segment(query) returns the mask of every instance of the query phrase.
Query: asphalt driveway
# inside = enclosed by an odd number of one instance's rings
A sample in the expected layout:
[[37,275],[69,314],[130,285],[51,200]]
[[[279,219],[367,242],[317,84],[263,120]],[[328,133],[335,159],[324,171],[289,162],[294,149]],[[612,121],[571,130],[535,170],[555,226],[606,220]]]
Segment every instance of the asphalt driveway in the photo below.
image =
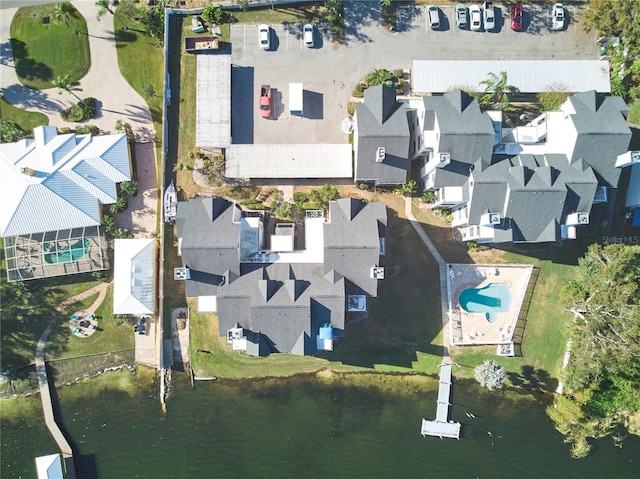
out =
[[[272,25],[272,51],[263,51],[259,49],[257,25],[238,25],[231,28],[232,65],[245,68],[242,84],[233,86],[234,140],[243,143],[342,143],[348,140],[340,128],[354,85],[366,74],[376,68],[409,69],[414,60],[487,60],[598,59],[595,33],[582,32],[582,7],[570,6],[565,10],[570,22],[564,31],[554,32],[550,30],[550,6],[526,4],[523,32],[513,32],[509,27],[508,7],[497,3],[496,32],[473,32],[455,27],[454,5],[439,6],[443,25],[440,31],[432,31],[427,24],[424,5],[398,5],[398,32],[388,32],[381,24],[381,13],[379,2],[346,0],[345,5],[346,38],[343,45],[334,49],[328,25],[319,25],[316,34],[317,48],[309,49],[302,43],[302,24]],[[309,107],[306,119],[292,118],[288,111],[288,86],[289,82],[302,82],[305,89],[305,108]],[[276,89],[275,102],[276,120],[260,119],[258,108],[259,87],[265,83]],[[254,124],[253,128],[247,131],[246,124]]]

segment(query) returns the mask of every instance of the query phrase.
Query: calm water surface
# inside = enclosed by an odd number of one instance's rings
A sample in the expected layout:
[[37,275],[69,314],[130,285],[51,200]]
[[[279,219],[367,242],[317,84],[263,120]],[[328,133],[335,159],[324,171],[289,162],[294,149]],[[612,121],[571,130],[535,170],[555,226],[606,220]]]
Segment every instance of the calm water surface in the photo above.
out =
[[[464,423],[462,440],[422,438],[419,433],[421,418],[435,416],[436,391],[424,391],[422,387],[406,388],[407,394],[389,394],[372,387],[360,388],[342,384],[326,384],[310,377],[246,384],[197,383],[193,390],[184,375],[174,376],[174,387],[167,414],[162,414],[157,397],[157,383],[140,379],[130,391],[98,388],[91,381],[58,389],[61,416],[77,450],[76,462],[80,478],[329,478],[405,478],[422,477],[445,478],[638,478],[640,439],[630,435],[620,450],[609,439],[596,442],[591,455],[584,460],[571,460],[566,446],[546,416],[541,398],[508,393],[489,394],[471,382],[454,385],[452,417]],[[2,415],[2,479],[35,477],[34,456],[57,452],[34,406],[21,417]],[[39,404],[39,397],[20,400]],[[472,412],[477,417],[469,419],[464,412]],[[401,377],[389,380],[403,382]]]

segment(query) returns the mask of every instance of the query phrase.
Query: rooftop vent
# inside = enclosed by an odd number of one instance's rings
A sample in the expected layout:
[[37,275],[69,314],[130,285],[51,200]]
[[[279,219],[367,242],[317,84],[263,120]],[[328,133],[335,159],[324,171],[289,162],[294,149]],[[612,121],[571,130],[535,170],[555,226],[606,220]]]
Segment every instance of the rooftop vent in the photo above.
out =
[[383,162],[386,156],[385,148],[383,147],[378,147],[377,149],[376,158],[376,162],[380,163]]
[[28,176],[34,176],[36,172],[35,171],[34,169],[27,167],[22,167],[20,170],[21,173]]

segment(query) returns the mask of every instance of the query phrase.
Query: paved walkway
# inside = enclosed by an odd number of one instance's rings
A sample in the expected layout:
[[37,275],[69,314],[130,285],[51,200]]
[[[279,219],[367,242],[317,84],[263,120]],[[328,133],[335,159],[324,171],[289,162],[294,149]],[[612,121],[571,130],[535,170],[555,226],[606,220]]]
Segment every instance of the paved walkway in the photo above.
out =
[[62,453],[65,464],[67,479],[75,479],[75,469],[73,459],[73,452],[67,440],[55,421],[54,409],[53,408],[45,361],[44,352],[46,341],[53,329],[58,324],[60,317],[60,313],[70,305],[91,296],[96,293],[99,293],[98,297],[94,302],[87,310],[91,315],[103,301],[110,283],[111,282],[104,282],[84,292],[65,300],[59,305],[41,336],[38,342],[35,355],[35,362],[45,420],[47,426]]
[[[98,117],[87,122],[94,125],[106,132],[114,131],[117,119],[130,123],[138,141],[150,141],[155,135],[150,112],[144,100],[136,91],[132,89],[121,74],[118,66],[114,32],[114,17],[107,12],[99,22],[97,18],[98,8],[93,1],[74,1],[73,4],[86,20],[91,54],[91,68],[87,75],[79,81],[82,92],[76,92],[81,98],[90,96],[96,98],[99,103]],[[0,87],[5,100],[22,109],[44,113],[49,119],[49,124],[55,126],[72,126],[73,123],[63,121],[59,113],[78,101],[68,92],[59,93],[56,87],[39,91],[27,88],[20,83],[15,72],[10,41],[10,25],[17,8],[3,9],[0,19]]]
[[405,197],[405,214],[418,235],[439,265],[440,291],[442,313],[443,343],[443,362],[450,362],[449,353],[450,342],[448,324],[449,319],[448,312],[448,299],[446,269],[446,263],[438,251],[433,243],[424,231],[422,227],[413,214],[412,209],[412,199],[409,197]]

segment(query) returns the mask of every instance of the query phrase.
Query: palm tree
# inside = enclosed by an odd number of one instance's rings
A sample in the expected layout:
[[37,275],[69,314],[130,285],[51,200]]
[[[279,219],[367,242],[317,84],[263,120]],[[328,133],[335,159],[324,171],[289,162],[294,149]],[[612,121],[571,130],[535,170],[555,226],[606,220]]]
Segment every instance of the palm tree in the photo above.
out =
[[127,31],[128,29],[127,25],[123,21],[121,17],[115,13],[115,11],[112,7],[118,4],[118,0],[109,1],[111,0],[98,0],[95,5],[99,7],[98,15],[97,13],[98,20],[107,12],[111,13],[121,24],[124,30]]
[[484,95],[481,96],[480,101],[481,106],[487,106],[492,105],[504,111],[508,110],[510,101],[509,100],[508,94],[518,93],[519,89],[512,85],[508,84],[507,75],[506,71],[501,71],[499,75],[492,73],[488,73],[488,78],[480,82],[481,84],[485,85]]
[[59,95],[64,90],[70,93],[80,102],[81,100],[74,92],[73,94],[72,88],[73,84],[70,80],[70,75],[68,74],[63,77],[59,75],[56,79],[52,81],[53,86],[57,87],[59,90]]
[[73,6],[67,2],[57,3],[54,8],[54,11],[56,19],[64,19],[68,25],[69,25],[75,30],[77,34],[83,33],[71,22],[70,18],[70,14],[73,10]]

